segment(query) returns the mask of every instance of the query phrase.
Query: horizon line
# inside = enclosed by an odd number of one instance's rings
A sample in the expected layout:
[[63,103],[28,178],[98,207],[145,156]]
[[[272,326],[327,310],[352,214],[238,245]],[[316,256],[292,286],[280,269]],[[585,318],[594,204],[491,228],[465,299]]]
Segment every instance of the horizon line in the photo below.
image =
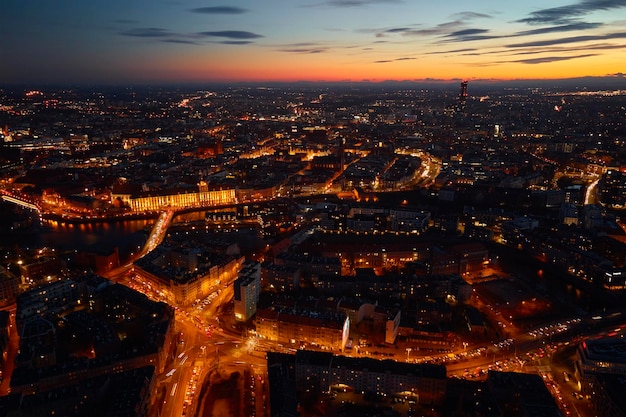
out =
[[0,89],[31,88],[43,87],[48,88],[81,88],[104,87],[164,87],[185,86],[185,87],[206,85],[225,86],[249,86],[278,85],[283,86],[296,85],[340,85],[347,86],[355,84],[373,86],[417,84],[442,85],[454,84],[464,81],[474,84],[488,85],[505,84],[525,84],[529,85],[533,83],[565,83],[570,84],[576,82],[613,82],[626,81],[626,74],[619,73],[601,76],[586,76],[562,78],[520,78],[506,79],[459,77],[460,78],[438,79],[429,78],[394,80],[395,79],[377,80],[274,80],[177,80],[133,81],[104,81],[82,82],[32,82],[0,83]]

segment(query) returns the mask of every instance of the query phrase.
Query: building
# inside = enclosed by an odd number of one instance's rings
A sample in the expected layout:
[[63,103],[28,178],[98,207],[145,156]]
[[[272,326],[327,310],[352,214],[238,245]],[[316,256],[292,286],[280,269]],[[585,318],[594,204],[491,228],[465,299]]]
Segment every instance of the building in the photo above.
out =
[[0,310],[0,384],[3,378],[2,371],[5,362],[7,358],[9,341],[10,336],[11,324],[10,316],[9,312],[4,310]]
[[349,336],[350,321],[346,314],[326,311],[312,311],[308,309],[299,310],[286,308],[276,309],[270,307],[257,310],[255,321],[257,335],[262,338],[281,343],[291,345],[297,348],[303,345],[311,345],[331,350],[340,351],[344,349],[347,343]]
[[598,417],[626,417],[626,398],[623,393],[626,393],[626,379],[625,375],[607,374],[595,375],[592,382],[593,388],[593,395],[591,399],[594,415]]
[[16,276],[6,269],[0,266],[0,307],[9,305],[15,302],[15,298],[18,292],[20,281],[19,277]]
[[76,254],[74,261],[76,264],[96,271],[102,272],[110,270],[119,266],[120,264],[119,251],[119,247],[107,248],[95,248],[93,247],[88,250],[82,251]]
[[[381,328],[384,328],[384,342],[388,344],[394,344],[397,336],[401,318],[401,310],[396,308],[385,308],[379,305],[368,303],[364,303],[359,306],[356,318],[356,324],[363,322],[365,320],[369,320],[375,323],[381,323]],[[378,326],[374,326],[375,329]]]
[[575,365],[575,374],[581,383],[582,391],[590,394],[592,391],[594,376],[601,374],[614,374],[626,376],[626,339],[618,337],[607,337],[600,339],[588,339],[580,343],[577,350],[577,359]]
[[559,216],[561,223],[565,225],[577,225],[579,221],[578,210],[576,205],[570,203],[566,203],[561,205]]
[[266,354],[267,360],[267,372],[268,378],[267,382],[269,390],[269,415],[273,417],[295,417],[299,416],[298,407],[297,388],[295,382],[295,362],[294,355],[268,351]]
[[487,379],[487,388],[491,401],[495,403],[497,410],[499,416],[531,416],[554,417],[560,417],[563,415],[543,380],[540,375],[511,372],[505,372],[489,371]]
[[210,189],[206,182],[201,181],[198,185],[198,191],[182,190],[175,190],[171,189],[150,191],[148,190],[134,193],[126,187],[115,188],[111,194],[111,203],[115,205],[116,201],[126,206],[130,207],[133,212],[141,212],[160,211],[167,208],[178,209],[183,209],[193,207],[208,207],[215,206],[232,205],[237,203],[237,199],[235,193],[235,189]]
[[[379,360],[368,358],[353,358],[342,356],[336,356],[329,352],[315,352],[304,350],[299,350],[293,355],[268,355],[268,369],[278,368],[277,363],[281,363],[280,369],[286,370],[293,369],[293,373],[289,372],[297,392],[329,392],[333,390],[352,390],[377,396],[392,396],[419,397],[419,402],[425,404],[439,405],[445,400],[447,381],[446,369],[444,365],[424,364],[411,364],[389,360]],[[273,397],[281,397],[284,393],[270,390],[270,402],[274,404]],[[275,385],[277,381],[272,381],[272,373],[270,373],[270,387]]]
[[246,322],[256,314],[261,285],[261,263],[254,261],[248,261],[243,263],[237,278],[234,283],[234,313],[236,321]]
[[[144,295],[122,285],[103,282],[86,277],[75,281],[62,281],[27,292],[18,299],[16,318],[17,328],[20,333],[20,343],[13,373],[11,377],[11,392],[28,395],[78,384],[90,378],[148,366],[152,368],[151,372],[162,373],[174,347],[174,309],[166,304],[151,301]],[[33,309],[47,298],[50,307]],[[85,296],[74,301],[73,292],[77,290]]]
[[77,306],[85,305],[85,292],[83,286],[72,280],[62,280],[46,284],[21,294],[17,300],[17,308],[16,319],[19,330],[24,322],[31,318],[43,315],[53,314],[61,311],[65,311]]
[[0,410],[8,411],[8,415],[58,415],[73,416],[98,415],[146,417],[155,415],[153,408],[157,394],[157,374],[153,366],[146,366],[140,368],[115,371],[78,381],[68,386],[57,387],[47,390],[41,390],[34,393],[12,393],[6,396],[0,397]]
[[[197,248],[189,248],[189,252],[179,249],[161,248],[153,252],[132,267],[134,272],[148,282],[152,287],[157,289],[170,304],[178,306],[186,306],[203,299],[218,291],[231,285],[235,280],[244,258],[233,256],[205,253],[199,253]],[[190,253],[196,254],[191,257]]]
[[40,257],[28,260],[18,261],[21,275],[22,283],[29,285],[47,283],[55,280],[62,275],[65,265],[59,258],[54,256],[52,257]]
[[602,177],[599,185],[600,189],[600,199],[604,205],[606,205],[612,208],[624,208],[626,205],[626,173],[616,170],[608,170]]
[[282,292],[290,292],[300,287],[300,276],[301,268],[294,266],[282,265],[278,265],[270,261],[266,261],[261,264],[261,286]]
[[468,96],[468,80],[463,80],[460,85],[460,89],[458,99],[458,105],[460,109],[464,108],[467,102]]

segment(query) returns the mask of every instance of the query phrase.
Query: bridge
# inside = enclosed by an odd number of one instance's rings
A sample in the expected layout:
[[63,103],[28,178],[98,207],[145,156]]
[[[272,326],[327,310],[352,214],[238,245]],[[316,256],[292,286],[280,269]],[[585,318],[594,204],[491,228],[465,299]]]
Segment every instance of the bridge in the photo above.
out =
[[137,255],[136,260],[144,256],[156,248],[163,240],[175,213],[176,212],[172,208],[168,208],[160,214],[157,220],[153,226],[149,236],[141,252]]
[[132,269],[133,263],[140,259],[155,249],[163,240],[176,211],[170,208],[162,212],[153,226],[148,238],[143,247],[137,254],[132,255],[125,264],[109,270],[99,271],[99,274],[106,278],[116,282],[123,278],[128,271]]
[[2,191],[2,200],[32,210],[36,211],[41,214],[41,210],[35,201],[30,201],[22,197],[12,195],[5,191]]

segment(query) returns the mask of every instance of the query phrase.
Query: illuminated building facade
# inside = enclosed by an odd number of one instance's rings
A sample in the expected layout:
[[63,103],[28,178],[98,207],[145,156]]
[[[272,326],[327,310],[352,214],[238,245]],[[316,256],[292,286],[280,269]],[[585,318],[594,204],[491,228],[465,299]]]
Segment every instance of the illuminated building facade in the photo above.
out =
[[205,182],[200,182],[198,192],[185,192],[175,193],[171,190],[165,190],[162,192],[144,192],[136,196],[126,193],[123,194],[111,193],[111,202],[113,203],[118,199],[131,208],[133,212],[159,211],[165,208],[181,209],[195,207],[205,207],[237,204],[237,201],[235,189],[222,189],[210,190]]
[[187,272],[182,275],[174,269],[169,270],[150,264],[134,265],[133,271],[149,283],[151,287],[162,293],[169,304],[177,306],[187,306],[200,299],[204,299],[213,293],[232,284],[236,278],[244,258],[225,257],[222,262],[217,262],[209,267]]
[[319,346],[333,350],[343,350],[349,338],[350,319],[344,314],[324,312],[299,311],[286,309],[280,311],[269,308],[270,309],[259,309],[256,315],[255,322],[258,336],[269,340],[298,346],[303,343]]
[[618,170],[608,170],[602,177],[600,184],[600,198],[603,204],[613,208],[624,208],[626,205],[626,173]]

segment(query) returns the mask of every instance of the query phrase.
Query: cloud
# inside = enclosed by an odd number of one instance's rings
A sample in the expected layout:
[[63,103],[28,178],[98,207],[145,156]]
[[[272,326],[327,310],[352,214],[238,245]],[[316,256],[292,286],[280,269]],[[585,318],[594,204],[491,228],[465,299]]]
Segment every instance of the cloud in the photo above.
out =
[[530,13],[528,17],[517,21],[518,22],[530,24],[566,24],[572,22],[574,19],[596,11],[606,11],[626,7],[626,2],[623,0],[583,0],[573,4],[540,10]]
[[190,9],[190,11],[194,13],[207,14],[242,14],[247,12],[249,10],[243,8],[228,6],[214,6],[212,7],[202,7]]
[[254,39],[261,38],[264,36],[247,31],[231,30],[226,30],[224,31],[207,31],[198,33],[199,36],[212,37],[218,37],[234,39]]
[[445,22],[433,27],[426,28],[420,29],[411,29],[406,31],[401,34],[411,36],[417,36],[440,35],[446,35],[452,30],[458,29],[464,22],[456,19],[455,21]]
[[593,41],[600,40],[619,39],[626,38],[626,32],[617,32],[604,35],[591,35],[570,37],[557,39],[543,40],[520,43],[506,45],[506,47],[511,48],[516,48],[548,46],[580,42]]
[[344,45],[333,45],[331,46],[327,44],[316,42],[295,42],[293,43],[288,43],[275,45],[276,51],[281,52],[297,54],[315,54],[327,52],[333,49],[350,49],[356,46]]
[[584,55],[570,56],[556,56],[536,58],[527,59],[512,61],[507,62],[513,62],[527,64],[539,64],[555,62],[568,60],[588,57],[597,56],[597,54],[582,54]]
[[405,32],[409,30],[411,30],[411,28],[405,27],[400,27],[398,28],[393,28],[385,30],[384,29],[384,33],[398,33]]
[[199,43],[194,41],[183,39],[164,39],[161,41],[167,43],[182,44],[199,45]]
[[563,32],[572,31],[592,29],[602,26],[602,23],[577,22],[572,24],[548,27],[541,28],[523,31],[505,35],[484,35],[490,31],[487,29],[482,29],[472,28],[455,31],[443,36],[445,42],[463,42],[483,40],[498,39],[511,38]]
[[328,0],[320,3],[310,4],[303,6],[306,7],[310,7],[329,6],[346,8],[353,7],[358,7],[370,5],[375,4],[400,4],[404,2],[400,0]]
[[327,51],[327,48],[323,48],[317,47],[319,48],[295,48],[279,49],[280,52],[294,53],[299,54],[313,54],[322,53]]
[[153,39],[157,39],[163,42],[170,43],[196,45],[203,44],[197,40],[209,37],[222,38],[226,38],[224,41],[213,42],[232,45],[245,45],[253,42],[250,40],[264,37],[261,35],[246,31],[235,31],[231,30],[223,31],[209,31],[190,34],[185,34],[175,33],[162,28],[149,27],[147,28],[139,28],[131,29],[121,32],[121,35],[126,36]]
[[464,12],[457,13],[453,15],[452,14],[452,18],[459,20],[463,20],[463,21],[472,19],[481,18],[492,18],[492,16],[487,14],[479,13],[470,11],[466,11]]
[[320,45],[318,43],[310,42],[297,42],[295,43],[291,43],[279,45],[282,47],[287,48],[311,47],[315,46],[316,47]]
[[[626,49],[626,45],[606,44],[596,44],[592,45],[578,47],[563,47],[541,48],[524,51],[518,51],[508,55],[530,55],[546,53],[576,52],[590,51],[597,50],[605,50]],[[501,53],[504,51],[498,51]]]
[[535,29],[517,32],[513,36],[526,36],[551,33],[582,30],[594,29],[604,25],[601,23],[578,22],[565,25],[554,26]]
[[246,45],[254,43],[253,41],[247,41],[227,40],[226,41],[222,41],[218,42],[221,44],[232,45]]
[[487,35],[483,35],[490,32],[488,29],[484,29],[470,28],[471,29],[466,29],[455,31],[443,36],[445,42],[464,42],[480,40],[497,39],[503,36]]
[[414,60],[417,58],[411,57],[399,57],[401,58],[397,58],[388,60],[379,60],[372,62],[375,63],[388,63],[400,61]]
[[460,38],[486,33],[490,32],[489,31],[488,29],[484,29],[470,28],[471,29],[466,29],[455,31],[445,36],[448,37],[452,37],[456,38],[458,37]]
[[148,27],[146,28],[140,28],[130,29],[119,33],[124,36],[136,37],[149,38],[156,38],[169,37],[175,35],[175,34],[163,28]]
[[[422,28],[408,29],[401,34],[411,36],[435,36],[439,35],[452,38],[459,37],[459,40],[466,40],[465,37],[474,37],[480,34],[489,32],[488,29],[469,28],[465,29],[459,29],[466,25],[467,19],[463,18],[458,19],[442,23],[432,27]],[[473,12],[465,12],[469,14]]]
[[458,53],[469,52],[473,52],[478,50],[475,48],[462,48],[464,49],[459,49],[443,51],[427,52],[426,55],[430,55],[447,54]]

